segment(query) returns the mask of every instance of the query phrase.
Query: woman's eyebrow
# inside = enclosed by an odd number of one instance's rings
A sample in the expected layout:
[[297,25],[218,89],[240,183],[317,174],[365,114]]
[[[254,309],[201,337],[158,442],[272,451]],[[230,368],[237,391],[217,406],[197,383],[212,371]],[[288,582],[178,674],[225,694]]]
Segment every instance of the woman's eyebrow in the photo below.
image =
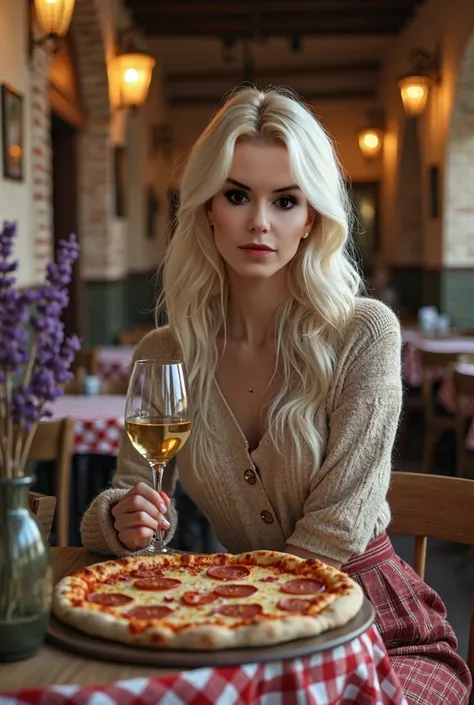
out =
[[[251,187],[248,186],[232,178],[228,178],[227,181],[240,188],[247,191],[252,191]],[[276,189],[273,190],[273,193],[279,193],[292,190],[299,189],[299,186],[295,184],[292,185]]]

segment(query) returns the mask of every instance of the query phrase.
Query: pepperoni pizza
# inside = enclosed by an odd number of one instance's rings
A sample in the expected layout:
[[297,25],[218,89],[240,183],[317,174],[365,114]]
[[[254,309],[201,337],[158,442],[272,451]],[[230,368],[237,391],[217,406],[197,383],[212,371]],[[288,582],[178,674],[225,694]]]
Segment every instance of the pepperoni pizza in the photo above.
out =
[[153,556],[136,555],[93,565],[64,578],[55,586],[53,611],[59,619],[86,633],[117,641],[156,648],[172,648],[206,650],[275,644],[303,637],[314,636],[346,623],[357,614],[362,604],[363,594],[361,588],[347,575],[317,560],[305,560],[283,553],[271,551],[256,551],[237,555],[223,553],[210,555],[180,554]]

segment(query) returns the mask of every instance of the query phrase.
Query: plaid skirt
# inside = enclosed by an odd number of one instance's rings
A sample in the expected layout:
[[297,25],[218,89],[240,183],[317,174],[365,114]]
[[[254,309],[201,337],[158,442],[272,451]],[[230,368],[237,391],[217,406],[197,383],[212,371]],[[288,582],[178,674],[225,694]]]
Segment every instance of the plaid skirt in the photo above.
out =
[[423,581],[407,563],[397,556],[388,537],[385,533],[369,544],[364,554],[352,559],[341,568],[360,584],[376,611],[376,625],[384,642],[394,670],[400,681],[409,705],[467,705],[471,688],[471,677],[466,664],[456,652],[458,643],[452,628],[446,619],[446,609],[438,594]]

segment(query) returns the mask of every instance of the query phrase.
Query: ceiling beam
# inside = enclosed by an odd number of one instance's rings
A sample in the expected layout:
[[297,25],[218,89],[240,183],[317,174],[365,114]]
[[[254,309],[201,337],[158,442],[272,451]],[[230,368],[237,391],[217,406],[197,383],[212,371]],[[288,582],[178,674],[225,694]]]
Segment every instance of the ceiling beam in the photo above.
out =
[[[377,94],[376,90],[362,89],[364,90],[344,89],[340,89],[336,91],[303,92],[299,93],[306,102],[314,101],[333,100],[341,101],[342,100],[372,100],[376,98]],[[211,105],[218,106],[222,104],[225,97],[221,94],[201,94],[194,96],[169,96],[169,105],[172,107],[191,107],[203,105]]]
[[[372,17],[347,16],[328,18],[318,18],[313,15],[304,16],[300,15],[293,17],[289,17],[279,21],[274,17],[269,18],[259,24],[259,35],[266,36],[317,35],[390,34],[398,32],[403,23],[399,19],[388,16]],[[246,18],[221,19],[211,16],[193,18],[183,22],[182,18],[175,17],[166,22],[145,13],[136,12],[135,17],[137,22],[148,35],[161,36],[227,36],[252,37],[256,34],[251,22]]]
[[[283,76],[294,75],[300,77],[307,76],[331,78],[339,75],[350,74],[377,74],[380,69],[380,64],[376,62],[355,62],[346,64],[305,66],[291,66],[271,68],[261,68],[255,67],[255,74],[258,79],[279,79]],[[242,71],[236,70],[226,71],[204,72],[169,72],[166,79],[168,86],[177,86],[182,84],[219,81],[225,81],[234,84],[242,79]]]
[[324,14],[337,14],[348,11],[353,13],[364,14],[368,12],[393,13],[404,16],[413,11],[414,4],[413,0],[353,0],[325,0],[318,2],[311,0],[269,0],[259,4],[254,0],[234,0],[228,4],[219,0],[215,2],[194,0],[190,3],[177,0],[160,3],[155,0],[128,0],[127,5],[138,12],[145,12],[161,18],[169,16],[182,16],[189,15],[198,16],[207,14],[218,15],[244,15],[248,16],[254,13],[261,15],[277,13],[290,16],[301,12],[306,13],[310,12],[316,16]]

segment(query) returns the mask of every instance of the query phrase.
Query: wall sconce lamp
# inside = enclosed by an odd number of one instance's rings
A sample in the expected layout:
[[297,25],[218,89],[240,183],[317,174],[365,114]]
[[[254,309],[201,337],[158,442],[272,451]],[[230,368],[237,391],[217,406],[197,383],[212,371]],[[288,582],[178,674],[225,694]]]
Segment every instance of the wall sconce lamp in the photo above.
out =
[[156,61],[154,57],[138,50],[132,36],[133,30],[127,29],[118,34],[118,52],[113,61],[112,70],[115,74],[119,93],[119,108],[129,108],[136,109],[146,101],[153,71]]
[[384,133],[383,124],[383,117],[381,112],[377,110],[372,110],[367,113],[366,122],[366,126],[360,128],[357,132],[359,147],[364,157],[369,160],[374,160],[378,158],[382,150]]
[[426,106],[430,87],[440,82],[440,66],[439,51],[432,53],[423,49],[415,49],[411,54],[412,70],[401,78],[398,83],[405,112],[408,118],[417,118],[422,114]]
[[[29,35],[29,46],[30,56],[32,56],[35,46],[44,45],[46,42],[51,43],[53,52],[57,51],[59,39],[67,34],[71,23],[76,0],[30,0],[30,8],[34,7],[34,16],[32,10],[30,10]],[[33,25],[35,15],[38,24],[43,35],[40,39],[35,39],[33,35]]]

